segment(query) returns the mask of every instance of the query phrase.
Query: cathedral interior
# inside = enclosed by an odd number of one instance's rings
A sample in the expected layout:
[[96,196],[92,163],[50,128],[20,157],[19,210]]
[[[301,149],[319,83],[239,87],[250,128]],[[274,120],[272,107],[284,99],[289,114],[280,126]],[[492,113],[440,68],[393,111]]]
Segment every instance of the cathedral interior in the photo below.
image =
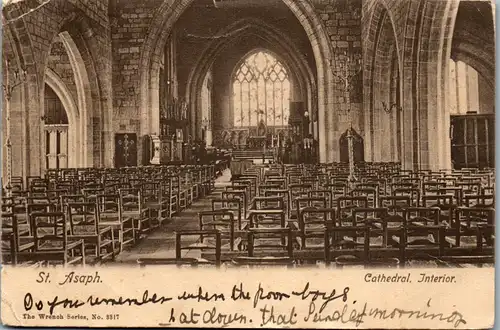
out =
[[355,264],[401,267],[422,263],[438,267],[493,265],[495,181],[495,8],[488,0],[6,0],[3,6],[2,217],[2,255],[5,262],[21,265],[123,263],[193,265],[332,265],[337,268]]

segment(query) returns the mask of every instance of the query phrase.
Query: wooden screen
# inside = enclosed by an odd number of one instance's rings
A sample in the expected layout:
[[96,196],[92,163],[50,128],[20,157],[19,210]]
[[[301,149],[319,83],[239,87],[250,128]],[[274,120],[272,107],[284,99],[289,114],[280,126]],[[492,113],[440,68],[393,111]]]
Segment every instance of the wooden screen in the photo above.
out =
[[495,167],[495,119],[493,114],[476,115],[468,114],[462,115],[451,116],[451,150],[452,162],[455,169],[460,169],[466,167],[475,167],[479,168],[490,167]]

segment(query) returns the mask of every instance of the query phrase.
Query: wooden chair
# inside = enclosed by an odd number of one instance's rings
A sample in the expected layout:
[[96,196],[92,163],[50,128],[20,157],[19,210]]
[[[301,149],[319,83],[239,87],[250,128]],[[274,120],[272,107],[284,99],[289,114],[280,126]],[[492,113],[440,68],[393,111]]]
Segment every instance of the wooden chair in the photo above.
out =
[[291,215],[290,219],[298,219],[298,215],[300,211],[301,208],[308,207],[326,208],[328,207],[327,202],[327,198],[323,197],[299,197],[294,200],[294,212],[292,212],[292,217]]
[[476,194],[478,195],[467,195],[463,196],[463,206],[467,207],[488,208],[494,208],[495,206],[495,197],[496,196],[492,195]]
[[231,212],[236,220],[237,224],[237,229],[242,231],[244,218],[243,217],[243,204],[241,199],[237,198],[228,199],[220,198],[214,198],[211,200],[212,204],[212,211],[222,210]]
[[393,236],[392,239],[401,247],[402,251],[401,260],[404,262],[410,262],[414,260],[422,260],[426,261],[433,260],[438,260],[443,254],[445,243],[444,235],[446,228],[446,224],[440,222],[440,217],[441,213],[439,208],[415,207],[410,207],[405,210],[405,218],[404,229],[401,236]]
[[67,212],[70,225],[70,235],[71,239],[80,239],[84,241],[86,247],[90,246],[95,252],[95,262],[100,262],[106,260],[113,260],[115,256],[115,243],[114,232],[110,226],[106,227],[99,224],[100,220],[99,209],[97,203],[82,202],[78,203],[67,203]]
[[[341,256],[349,256],[349,259],[353,257],[364,262],[368,262],[370,258],[369,249],[370,226],[337,226],[333,225],[325,228],[324,235],[324,259],[327,266],[331,264],[332,261]],[[344,240],[344,235],[356,237],[363,236],[363,244],[356,244],[354,240]]]
[[148,213],[149,221],[147,224],[146,232],[154,229],[160,226],[165,219],[165,205],[163,202],[163,194],[161,189],[161,185],[160,181],[154,180],[144,180],[138,189],[141,193],[142,203],[145,209],[149,210],[149,215]]
[[[209,264],[215,264],[218,268],[221,264],[222,251],[221,232],[217,230],[191,230],[187,231],[176,231],[176,260],[182,260],[187,257],[182,255],[183,251],[188,251],[188,253],[195,251],[200,251],[202,256],[197,257],[198,263]],[[186,246],[182,244],[182,238],[192,236],[199,237],[198,243],[192,243]],[[203,257],[203,253],[207,254],[206,251],[214,251],[214,254],[209,254],[209,259]],[[215,242],[213,244],[205,244],[203,240],[210,239]]]
[[249,224],[249,229],[254,228],[264,227],[283,228],[287,227],[286,219],[286,215],[284,210],[272,209],[259,209],[257,210],[250,210],[248,214]]
[[221,192],[221,198],[224,199],[239,199],[243,202],[243,207],[242,216],[245,220],[247,216],[248,204],[248,195],[246,190],[232,190],[228,191],[225,191]]
[[120,199],[120,195],[116,194],[105,194],[103,195],[98,195],[95,201],[98,205],[100,220],[100,226],[107,227],[111,227],[114,232],[114,236],[117,241],[118,252],[123,251],[128,246],[135,243],[136,239],[135,232],[136,234],[133,217],[123,217]]
[[307,207],[299,209],[298,225],[299,231],[298,236],[300,249],[324,249],[324,234],[325,228],[335,223],[336,219],[336,210],[333,208],[326,208]]
[[179,194],[175,192],[175,189],[173,183],[174,179],[170,176],[162,178],[160,182],[160,199],[162,207],[160,213],[161,213],[160,217],[161,221],[167,220],[172,218],[174,214],[179,213],[179,199],[178,201]]
[[482,251],[482,245],[493,246],[494,238],[494,226],[495,212],[493,208],[470,208],[460,207],[455,210],[456,215],[454,223],[451,230],[448,230],[446,240],[450,243],[452,247],[459,247],[464,246],[474,252],[474,246],[477,251]]
[[421,193],[420,189],[416,188],[397,188],[392,191],[392,195],[395,196],[409,196],[411,201],[411,206],[416,207],[421,206]]
[[32,236],[30,236],[31,231],[27,223],[19,224],[16,214],[2,212],[1,219],[2,217],[2,263],[10,263],[16,265],[18,264],[18,253],[32,250],[34,247],[34,241]]
[[331,191],[330,190],[326,190],[322,189],[324,190],[313,190],[308,193],[308,198],[325,198],[326,200],[326,208],[330,208],[334,207],[333,204],[333,195]]
[[229,251],[233,251],[237,248],[241,242],[241,238],[235,236],[235,218],[233,213],[227,210],[218,210],[214,211],[207,211],[199,212],[199,231],[216,230],[220,232],[221,245],[221,249],[228,249]]
[[136,240],[145,235],[156,226],[158,226],[158,221],[153,222],[151,216],[151,210],[146,205],[142,191],[136,187],[131,189],[119,189],[119,199],[121,211],[121,216],[123,217],[123,221],[127,221],[131,219],[134,225],[135,237]]
[[284,207],[285,212],[289,219],[290,217],[291,219],[291,213],[293,208],[292,205],[291,196],[289,190],[285,189],[270,189],[265,191],[264,196],[265,197],[279,197],[283,198],[285,205],[284,204],[285,208]]
[[61,212],[41,212],[30,214],[30,224],[32,229],[34,246],[28,251],[19,251],[17,257],[19,262],[28,261],[45,261],[49,263],[54,262],[61,263],[64,265],[80,263],[85,266],[85,248],[84,241],[80,239],[73,239],[69,236],[69,232],[67,226],[67,222],[65,214]]
[[286,207],[285,202],[283,196],[258,196],[253,198],[250,207],[250,209],[254,210],[267,209],[272,209],[285,210]]
[[291,228],[250,228],[247,233],[248,247],[248,257],[252,258],[257,256],[260,257],[274,257],[276,252],[285,251],[289,260],[293,260],[293,238]]
[[354,220],[352,212],[355,208],[364,208],[368,207],[368,200],[366,196],[342,196],[337,199],[337,222],[339,226],[354,225],[355,220]]

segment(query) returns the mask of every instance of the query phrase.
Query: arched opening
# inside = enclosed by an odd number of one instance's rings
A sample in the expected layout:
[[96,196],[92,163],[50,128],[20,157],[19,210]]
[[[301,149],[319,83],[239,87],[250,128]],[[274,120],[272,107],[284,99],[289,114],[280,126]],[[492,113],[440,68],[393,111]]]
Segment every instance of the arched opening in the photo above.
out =
[[[198,136],[196,127],[206,119],[195,110],[203,107],[203,102],[200,97],[200,90],[203,90],[204,83],[202,79],[207,74],[212,75],[212,119],[208,127],[213,131],[214,145],[229,147],[233,144],[229,136],[236,135],[245,140],[249,132],[239,132],[232,134],[234,123],[232,96],[233,92],[232,79],[235,69],[241,63],[242,59],[260,49],[264,49],[271,53],[280,61],[287,71],[292,88],[290,92],[290,105],[291,115],[293,115],[293,105],[300,104],[300,109],[303,113],[306,109],[312,109],[312,117],[317,120],[317,110],[314,106],[316,97],[316,78],[308,60],[304,55],[303,51],[293,46],[295,42],[277,27],[252,17],[240,20],[224,28],[215,34],[220,35],[229,35],[231,37],[216,39],[209,43],[202,54],[191,72],[186,93],[188,100],[194,100],[191,105],[191,131],[193,136]],[[311,121],[310,130],[317,136],[317,126]],[[284,136],[284,128],[275,128],[277,135]]]
[[[93,105],[89,78],[83,57],[73,38],[68,31],[63,31],[53,39],[47,61],[47,67],[45,71],[44,87],[49,87],[57,97],[64,111],[68,113],[68,127],[54,126],[60,124],[47,122],[47,118],[43,117],[43,133],[42,142],[44,150],[49,150],[51,162],[46,162],[46,169],[64,167],[89,167],[93,165],[93,128],[92,121]],[[53,154],[55,149],[64,151],[66,158],[65,162],[57,162],[57,167]],[[57,134],[63,138],[56,139],[53,135],[51,139],[47,139],[47,134]],[[51,96],[51,91],[47,92],[44,89],[44,96]],[[44,101],[45,110],[48,103]]]
[[68,131],[69,133],[68,117],[63,104],[53,89],[46,85],[45,88],[45,98],[44,117],[45,149],[46,156],[45,159],[45,167],[48,169],[53,169],[68,168]]
[[487,2],[475,2],[461,1],[457,10],[450,57],[447,62],[447,92],[445,96],[447,107],[446,111],[450,124],[451,164],[454,169],[477,167],[481,168],[494,167],[495,161],[495,106],[494,81],[495,63],[494,36],[495,32],[491,4]]
[[[179,18],[188,7],[193,4],[193,0],[177,0],[174,4],[162,5],[152,24],[154,28],[150,30],[151,32],[147,37],[141,52],[141,65],[145,70],[141,71],[141,101],[144,117],[149,118],[147,125],[141,125],[141,135],[157,132],[158,130],[155,126],[155,119],[159,103],[156,91],[158,86],[159,64],[156,60],[164,50],[164,46],[170,38],[182,30],[173,28]],[[301,28],[311,46],[311,59],[315,60],[314,66],[317,70],[317,81],[326,87],[322,89],[318,89],[318,98],[310,98],[318,102],[313,106],[318,123],[324,123],[319,127],[320,145],[322,161],[333,160],[335,152],[339,147],[334,144],[329,151],[326,147],[327,143],[323,133],[327,125],[324,120],[327,104],[332,104],[333,93],[331,73],[327,64],[331,52],[327,35],[317,15],[313,15],[315,9],[308,3],[299,3],[289,0],[277,1],[276,5],[280,4],[288,8],[298,21]],[[196,128],[201,127],[201,119],[199,113],[199,100],[189,98],[189,106],[194,108],[191,114],[198,117],[189,119],[196,122]],[[180,85],[178,91],[181,96],[185,90],[189,95],[193,95]],[[207,28],[203,32],[214,31],[213,27]],[[263,10],[257,10],[261,16]],[[193,44],[201,45],[196,40]],[[199,95],[200,88],[196,88]],[[198,136],[200,134],[192,131]]]
[[[351,133],[353,141],[353,149],[354,153],[353,154],[354,162],[356,163],[360,162],[364,162],[364,142],[362,137],[353,129]],[[348,130],[341,135],[339,140],[340,150],[340,161],[344,163],[349,163],[349,143]]]
[[[69,88],[61,78],[52,69],[48,68],[46,72],[45,80],[46,84],[45,89],[45,113],[43,119],[45,136],[47,132],[57,130],[58,127],[51,127],[51,125],[63,124],[56,120],[47,119],[47,106],[51,106],[51,103],[46,101],[48,96],[52,101],[54,97],[58,99],[50,102],[55,103],[59,103],[62,108],[61,111],[64,111],[64,115],[67,118],[65,122],[67,131],[66,138],[63,142],[66,142],[66,146],[62,148],[67,156],[66,167],[74,168],[78,166],[81,155],[80,144],[80,137],[79,116],[78,107]],[[47,139],[44,139],[45,143],[45,151],[49,147],[50,143],[47,143]],[[46,162],[46,168],[55,168],[52,166],[47,166],[50,164]],[[64,130],[64,127],[59,127],[63,130]],[[51,91],[53,95],[50,95]]]
[[[69,129],[68,142],[70,151],[72,143],[79,148],[74,157],[69,157],[68,167],[84,167],[99,166],[103,163],[104,153],[102,134],[106,134],[109,130],[110,117],[108,113],[101,113],[102,105],[109,106],[112,98],[101,98],[101,88],[99,79],[105,80],[105,74],[97,76],[95,64],[104,67],[107,60],[95,62],[96,51],[100,51],[97,46],[99,41],[93,38],[93,30],[87,19],[87,15],[70,2],[63,2],[56,5],[57,10],[47,12],[47,22],[51,22],[50,27],[40,30],[44,36],[31,37],[34,25],[32,21],[18,20],[16,24],[5,24],[7,39],[3,46],[8,44],[10,49],[8,59],[11,68],[17,67],[27,73],[26,82],[16,89],[12,105],[15,120],[19,123],[19,128],[23,130],[22,138],[15,138],[12,144],[16,146],[13,158],[20,166],[16,170],[18,174],[38,176],[43,175],[46,168],[45,157],[45,132],[43,119],[45,106],[45,85],[48,84],[58,96],[68,112],[69,126],[73,124],[64,93],[69,94],[74,101],[75,113],[81,114],[80,121],[75,123],[78,127],[78,143],[70,141],[77,141],[76,136],[72,139],[75,130]],[[54,52],[55,48],[62,49],[66,62],[62,63]],[[67,91],[63,92],[62,84],[56,83],[58,79],[64,82]],[[52,15],[59,10],[61,15],[55,19]],[[38,15],[41,13],[30,13],[29,17]],[[59,69],[50,65],[59,63]],[[52,79],[47,78],[52,70]],[[16,7],[11,5],[9,11]]]
[[487,114],[494,113],[495,109],[494,100],[494,91],[484,77],[473,67],[462,61],[451,59],[449,61],[449,85],[448,102],[451,115],[463,115],[468,113]]
[[401,103],[401,85],[400,64],[396,37],[393,24],[387,10],[382,4],[378,3],[373,17],[379,20],[372,22],[373,36],[374,51],[365,65],[369,74],[368,78],[370,82],[369,89],[365,88],[365,92],[369,97],[365,98],[370,111],[365,121],[369,129],[366,130],[365,137],[367,141],[366,146],[366,153],[369,160],[377,162],[401,162],[403,157],[403,115]]
[[201,92],[201,107],[202,129],[202,140],[206,142],[207,147],[212,145],[212,123],[213,119],[212,117],[213,95],[213,90],[212,73],[210,70],[206,75],[202,85]]

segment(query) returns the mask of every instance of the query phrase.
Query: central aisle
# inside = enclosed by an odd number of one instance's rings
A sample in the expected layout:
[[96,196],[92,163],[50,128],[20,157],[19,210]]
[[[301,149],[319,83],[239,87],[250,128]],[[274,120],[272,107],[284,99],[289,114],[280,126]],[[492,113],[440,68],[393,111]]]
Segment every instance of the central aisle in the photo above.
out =
[[[151,233],[131,249],[122,251],[115,259],[115,263],[137,263],[138,258],[175,258],[175,231],[180,230],[195,230],[199,228],[198,219],[198,212],[202,211],[211,210],[211,199],[216,196],[220,196],[220,192],[224,190],[226,186],[230,185],[230,170],[226,169],[221,177],[215,179],[215,190],[209,195],[193,203],[190,207],[179,214],[173,217],[173,220]],[[192,243],[196,242],[196,237],[192,237]],[[189,242],[189,238],[186,238],[186,242]],[[184,257],[190,256],[187,253]]]

